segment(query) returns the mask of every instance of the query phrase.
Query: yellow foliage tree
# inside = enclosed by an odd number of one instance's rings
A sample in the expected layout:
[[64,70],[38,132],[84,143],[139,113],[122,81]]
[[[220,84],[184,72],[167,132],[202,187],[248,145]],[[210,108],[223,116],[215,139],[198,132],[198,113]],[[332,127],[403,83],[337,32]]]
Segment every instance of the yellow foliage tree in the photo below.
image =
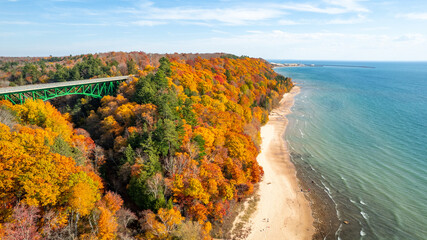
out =
[[60,112],[56,109],[48,102],[46,103],[41,100],[33,100],[29,99],[23,104],[9,105],[10,108],[17,113],[18,117],[24,122],[28,124],[35,125],[39,126],[43,128],[50,129],[55,133],[60,135],[66,142],[71,143],[71,137],[73,133],[71,124],[62,116]]
[[184,193],[187,196],[197,199],[206,204],[209,202],[209,194],[206,192],[205,191],[201,183],[198,179],[194,178],[190,178],[188,181],[188,186],[185,188]]
[[97,238],[101,240],[108,240],[115,239],[116,237],[116,233],[118,225],[114,217],[114,214],[109,210],[103,207],[100,207],[99,210],[101,211],[100,216],[98,222],[98,233]]
[[99,190],[101,187],[98,182],[91,178],[86,173],[81,171],[70,176],[70,179],[68,183],[70,187],[70,195],[68,201],[70,208],[81,216],[85,216],[89,214],[94,208],[96,202],[100,199],[100,195]]
[[176,208],[168,209],[160,208],[157,215],[149,211],[145,213],[144,220],[144,226],[146,230],[145,237],[148,239],[172,239],[171,233],[181,224],[184,219],[181,215],[180,211]]
[[44,145],[52,141],[49,136],[53,132],[40,129],[34,129],[20,126],[16,126],[14,132],[9,132],[8,127],[0,123],[0,129],[1,133],[0,138],[0,201],[4,203],[8,203],[12,204],[18,197],[27,204],[33,206],[51,206],[56,205],[66,190],[66,184],[70,174],[76,171],[75,162],[71,159],[55,153],[51,153],[49,146]]

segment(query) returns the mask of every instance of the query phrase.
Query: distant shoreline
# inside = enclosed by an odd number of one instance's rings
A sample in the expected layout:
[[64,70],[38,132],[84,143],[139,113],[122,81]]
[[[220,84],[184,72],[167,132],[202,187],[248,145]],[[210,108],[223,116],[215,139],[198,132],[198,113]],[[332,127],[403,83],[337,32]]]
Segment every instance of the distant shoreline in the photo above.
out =
[[310,66],[310,65],[295,63],[278,63],[270,62],[270,64],[274,67],[272,68],[281,67],[306,67]]
[[355,65],[346,65],[328,64],[310,64],[292,63],[278,63],[270,62],[270,64],[274,67],[272,68],[283,67],[340,67],[359,68],[366,68],[371,69],[376,68],[371,66]]

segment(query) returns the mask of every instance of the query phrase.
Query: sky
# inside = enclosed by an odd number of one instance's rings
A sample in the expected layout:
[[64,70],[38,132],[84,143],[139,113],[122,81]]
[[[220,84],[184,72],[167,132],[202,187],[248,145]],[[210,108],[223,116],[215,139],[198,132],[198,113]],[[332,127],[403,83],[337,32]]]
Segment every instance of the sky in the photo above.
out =
[[168,1],[118,0],[0,0],[0,56],[63,56],[114,51],[143,51],[149,53],[199,53],[222,52],[268,59],[320,60],[405,61],[427,61],[427,0],[421,0],[285,0],[221,0],[217,1],[197,0],[188,1],[174,0]]

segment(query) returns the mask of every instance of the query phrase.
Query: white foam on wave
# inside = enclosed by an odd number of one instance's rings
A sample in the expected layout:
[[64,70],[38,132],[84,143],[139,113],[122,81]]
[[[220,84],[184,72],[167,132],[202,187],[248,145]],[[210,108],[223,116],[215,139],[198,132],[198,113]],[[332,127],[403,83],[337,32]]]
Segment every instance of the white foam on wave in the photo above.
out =
[[364,200],[360,200],[360,204],[365,205],[367,204],[364,202],[362,201]]
[[328,194],[331,199],[332,197],[332,195],[330,194],[332,194],[329,188],[322,182],[322,183],[324,187],[327,191],[327,195]]
[[366,236],[366,234],[363,229],[362,227],[362,230],[360,232],[360,236],[363,236],[361,237]]
[[342,230],[342,224],[340,224],[340,225],[336,232],[335,231],[335,235],[337,238],[339,240],[341,239],[340,236],[339,236]]
[[332,194],[331,190],[327,187],[323,181],[321,181],[321,182],[323,186],[326,191],[325,191],[327,194],[332,200],[335,204],[336,206],[336,203],[333,198],[332,195]]
[[368,215],[368,214],[362,211],[360,212],[363,217],[367,220],[369,216]]
[[304,133],[300,130],[302,129],[299,129],[300,132],[302,137],[304,137]]
[[330,188],[327,187],[323,181],[320,181],[323,186],[325,190],[325,191],[329,197],[334,203],[335,205],[336,213],[339,219],[341,219],[340,211],[338,209],[338,205],[337,203],[332,196],[332,192],[331,192]]

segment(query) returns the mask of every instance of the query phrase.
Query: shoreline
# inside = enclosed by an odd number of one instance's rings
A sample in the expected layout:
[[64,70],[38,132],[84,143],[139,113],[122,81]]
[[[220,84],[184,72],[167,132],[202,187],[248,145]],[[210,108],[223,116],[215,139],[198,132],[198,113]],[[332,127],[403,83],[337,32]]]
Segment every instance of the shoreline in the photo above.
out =
[[296,169],[296,173],[301,189],[310,189],[310,191],[305,191],[306,197],[310,203],[311,210],[314,221],[315,232],[311,239],[315,240],[336,239],[337,237],[336,233],[346,229],[354,227],[354,224],[347,225],[339,220],[335,202],[330,197],[323,187],[319,185],[321,178],[318,173],[313,170],[310,165],[300,160],[301,155],[291,152],[290,153],[292,162]]
[[262,140],[261,149],[261,153],[258,155],[257,160],[264,170],[264,175],[262,180],[259,184],[259,190],[257,193],[260,197],[257,209],[251,219],[249,226],[250,232],[247,239],[312,239],[317,231],[315,227],[315,220],[312,215],[311,202],[306,198],[306,193],[301,191],[300,183],[297,177],[297,170],[291,161],[289,152],[287,148],[287,144],[283,137],[285,133],[288,122],[288,120],[285,116],[291,112],[290,109],[294,103],[294,98],[300,91],[299,86],[294,86],[290,92],[284,94],[278,107],[271,111],[267,124],[261,128],[261,136]]

